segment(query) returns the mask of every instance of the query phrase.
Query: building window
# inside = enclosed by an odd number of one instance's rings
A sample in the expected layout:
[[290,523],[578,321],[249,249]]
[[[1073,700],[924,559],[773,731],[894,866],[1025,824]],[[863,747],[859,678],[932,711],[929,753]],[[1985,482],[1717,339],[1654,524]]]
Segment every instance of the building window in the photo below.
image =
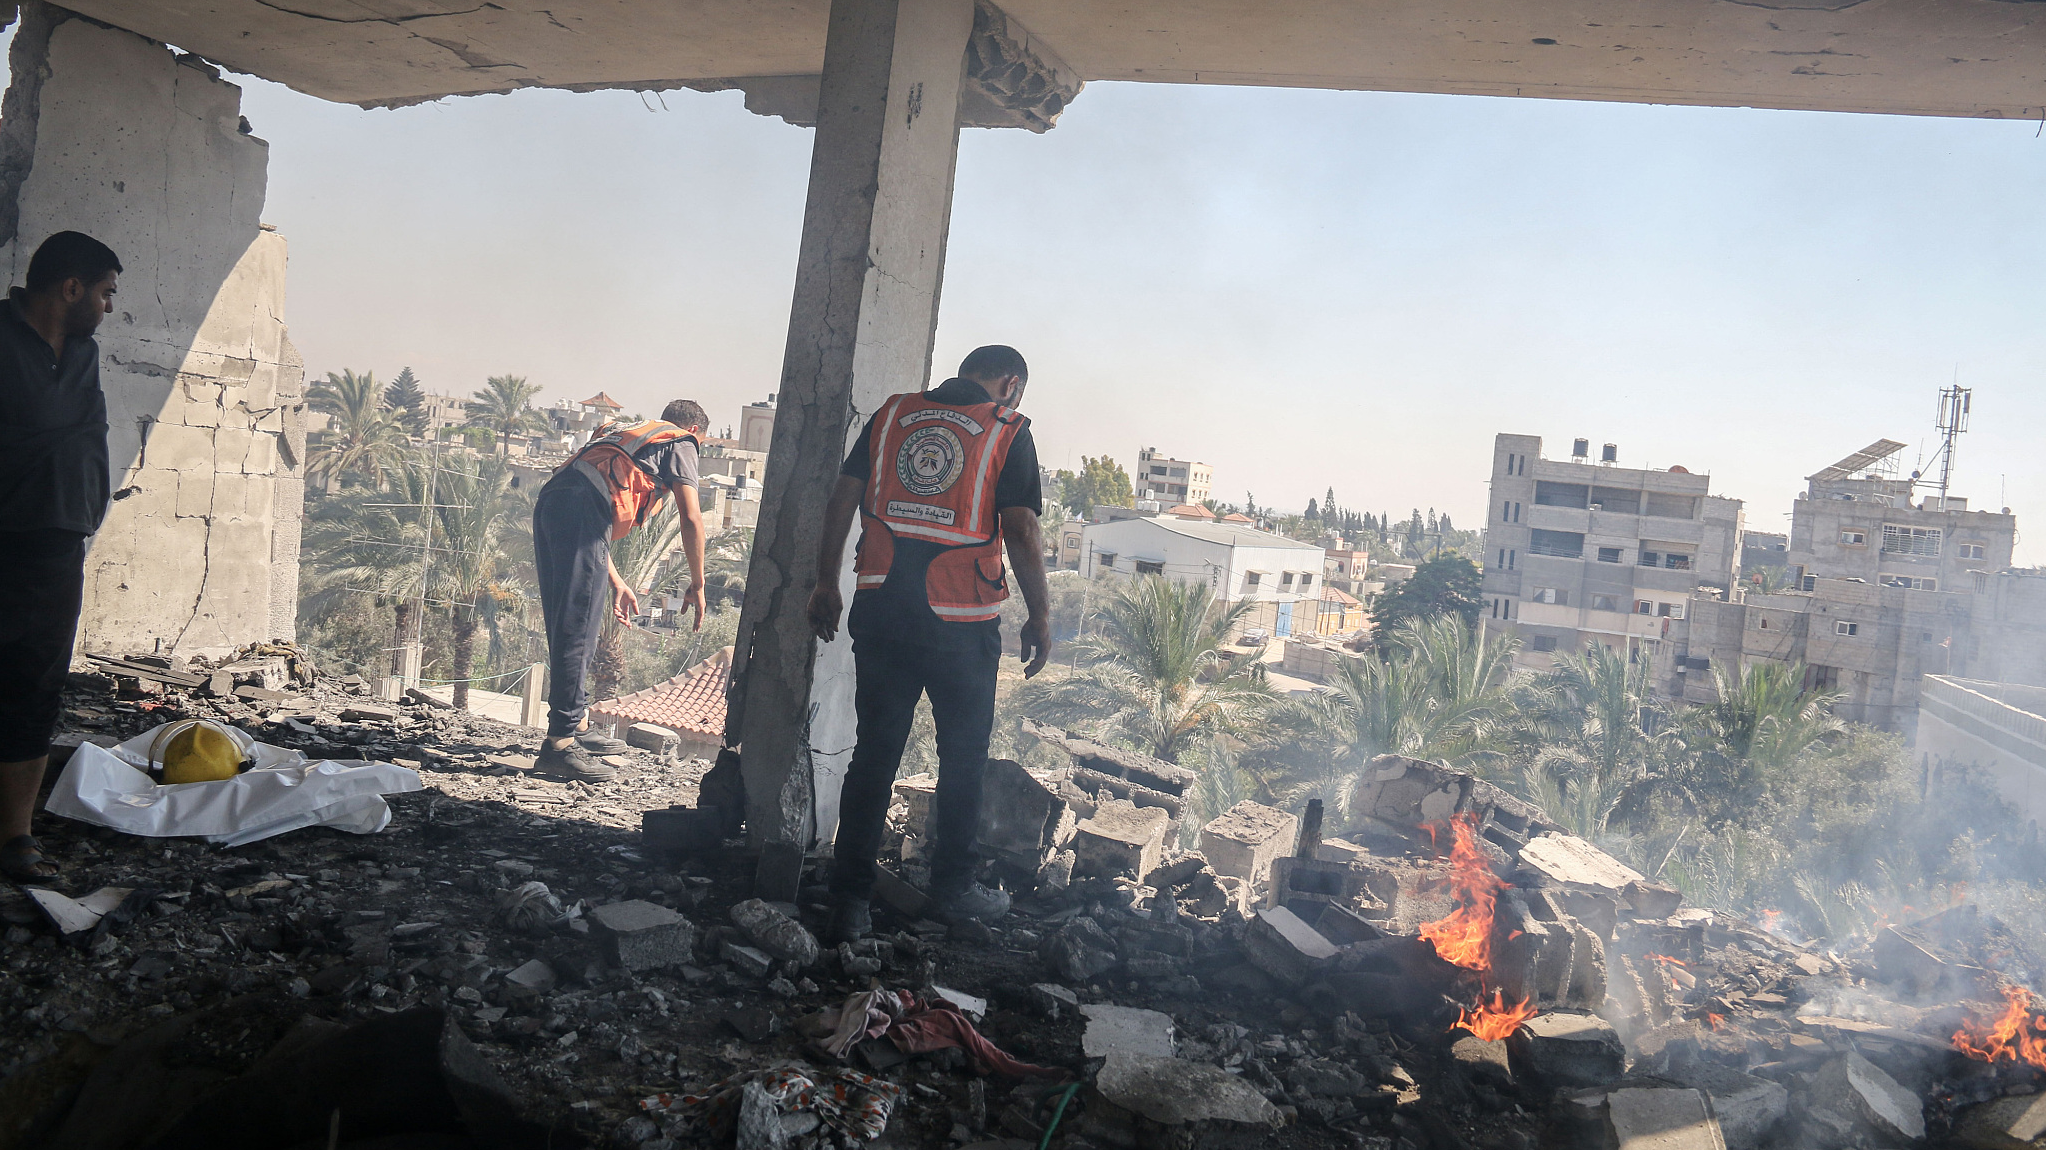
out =
[[1841,636],[1858,636],[1858,622],[1838,620],[1834,624],[1835,634]]
[[1959,544],[1959,558],[1966,560],[1981,560],[1986,559],[1986,547],[1981,544]]
[[1301,573],[1299,577],[1299,586],[1302,593],[1305,593],[1312,585],[1314,576],[1309,573]]
[[1770,629],[1771,625],[1769,619],[1765,618],[1758,618],[1758,629]]
[[1133,560],[1133,566],[1136,573],[1142,575],[1162,575],[1164,566],[1163,561],[1155,561]]
[[1683,570],[1692,569],[1693,557],[1687,554],[1673,553],[1666,553],[1663,557],[1663,566],[1668,569]]
[[1935,558],[1941,555],[1942,530],[1938,528],[1925,528],[1886,524],[1882,528],[1882,553]]
[[1536,588],[1530,596],[1530,601],[1540,603],[1567,606],[1569,601],[1567,589],[1547,588]]
[[1589,505],[1589,487],[1585,485],[1567,484],[1544,481],[1536,481],[1535,502],[1539,505],[1584,509]]
[[1634,601],[1634,613],[1641,615],[1652,615],[1654,608],[1653,601],[1641,600]]
[[1661,565],[1661,555],[1657,552],[1643,550],[1638,553],[1637,565],[1644,567],[1656,567]]
[[1617,597],[1613,595],[1603,594],[1592,594],[1590,604],[1592,610],[1601,611],[1616,612],[1620,610]]
[[1290,589],[1294,581],[1294,573],[1290,571],[1281,573],[1280,582],[1281,589]]
[[1582,559],[1584,536],[1580,533],[1535,529],[1531,533],[1531,554],[1577,559]]
[[1502,501],[1501,518],[1501,522],[1510,522],[1512,505],[1511,501]]
[[1529,638],[1528,647],[1530,651],[1539,652],[1554,652],[1557,648],[1557,639],[1553,636],[1537,635]]
[[1938,579],[1929,577],[1918,577],[1886,574],[1879,577],[1882,586],[1929,591],[1938,591]]
[[1864,546],[1866,542],[1866,531],[1843,529],[1840,533],[1840,544],[1846,546]]
[[1599,547],[1597,551],[1597,561],[1607,563],[1619,564],[1623,561],[1622,549],[1617,547]]
[[1096,563],[1102,569],[1114,570],[1117,556],[1112,552],[1099,552],[1096,557]]
[[1814,665],[1810,667],[1811,685],[1811,690],[1829,692],[1837,689],[1839,668],[1821,665]]
[[1680,620],[1684,618],[1684,608],[1683,604],[1659,603],[1656,612],[1658,617]]
[[1262,573],[1257,571],[1250,571],[1245,573],[1245,584],[1246,588],[1254,588],[1260,585]]

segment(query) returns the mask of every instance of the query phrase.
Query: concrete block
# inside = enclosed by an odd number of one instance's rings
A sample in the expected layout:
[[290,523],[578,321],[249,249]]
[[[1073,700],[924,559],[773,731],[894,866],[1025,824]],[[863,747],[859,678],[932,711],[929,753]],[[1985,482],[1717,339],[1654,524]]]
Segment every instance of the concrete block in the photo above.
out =
[[1201,852],[1188,852],[1173,860],[1162,864],[1144,876],[1144,883],[1160,891],[1175,889],[1188,883],[1209,864]]
[[1040,947],[1040,956],[1059,978],[1069,983],[1083,984],[1115,967],[1121,961],[1116,943],[1093,918],[1082,916],[1067,922],[1045,937]]
[[1018,763],[1007,759],[989,759],[983,783],[983,799],[976,835],[982,847],[1019,866],[1034,867],[1042,865],[1047,849],[1058,844],[1060,832],[1076,821],[1057,791],[1055,779],[1038,777]]
[[1974,1106],[1962,1114],[1956,1124],[1955,1136],[1960,1143],[1975,1150],[2035,1150],[2041,1138],[2046,1136],[2046,1093],[1999,1098]]
[[557,974],[549,964],[539,959],[533,959],[505,974],[503,979],[508,985],[535,993],[544,993],[554,988],[557,983]]
[[1858,1053],[1851,1050],[1820,1069],[1811,1086],[1810,1105],[1815,1109],[1824,1109],[1870,1129],[1879,1137],[1893,1141],[1916,1142],[1926,1135],[1922,1099]]
[[1125,1055],[1171,1058],[1175,1056],[1174,1025],[1171,1016],[1158,1011],[1105,1004],[1085,1004],[1078,1008],[1086,1022],[1082,1037],[1083,1054],[1091,1059]]
[[732,965],[743,975],[750,978],[765,978],[772,968],[774,959],[765,952],[757,948],[726,941],[720,946],[720,957]]
[[1471,1035],[1466,1035],[1452,1042],[1450,1049],[1450,1059],[1472,1083],[1498,1087],[1510,1087],[1515,1084],[1506,1040],[1483,1040]]
[[1533,838],[1519,854],[1520,865],[1567,887],[1587,887],[1616,894],[1630,885],[1645,882],[1641,875],[1585,840],[1569,834],[1551,833]]
[[928,835],[930,818],[937,782],[936,774],[924,773],[899,779],[893,785],[893,795],[905,805],[904,832],[922,839]]
[[147,439],[145,460],[148,468],[179,472],[196,471],[209,473],[213,471],[215,458],[214,435],[211,429],[191,427],[180,424],[158,422],[151,425]]
[[1698,1090],[1671,1088],[1631,1088],[1611,1092],[1608,1096],[1608,1119],[1618,1150],[1727,1150],[1719,1125],[1710,1114],[1705,1097]]
[[1559,1087],[1600,1087],[1618,1081],[1625,1073],[1626,1051],[1614,1026],[1595,1015],[1557,1012],[1537,1015],[1505,1041],[1522,1074]]
[[216,476],[211,470],[201,471],[188,471],[179,473],[176,502],[174,513],[177,517],[194,518],[209,516],[213,510],[213,498]]
[[673,808],[645,811],[642,815],[642,835],[644,844],[652,850],[682,854],[711,852],[721,848],[724,840],[722,810],[716,806],[693,808]]
[[1634,917],[1645,919],[1664,919],[1675,913],[1682,906],[1683,896],[1675,888],[1643,879],[1627,883],[1621,890],[1620,897],[1626,904]]
[[1759,1150],[1770,1132],[1788,1113],[1789,1093],[1784,1084],[1744,1073],[1731,1067],[1712,1063],[1698,1063],[1670,1076],[1679,1084],[1702,1091],[1710,1098],[1713,1115],[1719,1121],[1728,1150]]
[[1285,1120],[1279,1110],[1248,1082],[1213,1065],[1174,1058],[1122,1057],[1110,1058],[1096,1077],[1095,1087],[1104,1100],[1118,1108],[1165,1127],[1194,1127],[1191,1138],[1166,1136],[1155,1140],[1155,1145],[1256,1145],[1259,1137],[1279,1128]]
[[819,951],[817,939],[799,922],[755,897],[732,905],[730,916],[734,924],[743,931],[755,946],[767,952],[790,969],[803,969],[817,962]]
[[1078,1012],[1080,1005],[1074,992],[1063,986],[1051,983],[1035,983],[1028,988],[1032,1004],[1042,1015],[1055,1020],[1071,1012]]
[[1159,808],[1139,807],[1124,800],[1111,798],[1100,803],[1093,816],[1079,823],[1073,845],[1076,855],[1076,874],[1098,877],[1143,876],[1155,869],[1161,856],[1164,838],[1171,819],[1168,812]]
[[692,957],[697,935],[695,926],[684,917],[665,907],[641,900],[631,900],[598,907],[588,912],[588,918],[606,943],[611,960],[624,970],[635,971],[683,965]]
[[1369,856],[1369,852],[1366,848],[1342,838],[1329,838],[1323,840],[1316,849],[1315,858],[1322,862],[1352,863]]
[[1299,824],[1296,815],[1245,799],[1204,827],[1200,835],[1200,849],[1216,872],[1246,881],[1254,888],[1261,888],[1268,882],[1273,861],[1291,853]]
[[1243,943],[1251,963],[1283,982],[1298,985],[1308,981],[1328,966],[1338,953],[1338,948],[1286,907],[1260,909],[1253,917]]
[[671,729],[650,723],[634,723],[627,727],[624,741],[630,746],[640,749],[656,752],[662,752],[679,741],[679,735]]

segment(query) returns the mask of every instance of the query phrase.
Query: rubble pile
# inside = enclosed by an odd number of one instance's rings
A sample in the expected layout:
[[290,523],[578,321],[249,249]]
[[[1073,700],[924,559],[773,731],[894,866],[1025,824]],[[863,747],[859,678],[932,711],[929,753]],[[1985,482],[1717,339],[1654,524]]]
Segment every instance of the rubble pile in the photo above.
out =
[[416,697],[379,701],[361,680],[323,678],[283,646],[204,666],[131,656],[72,679],[63,741],[111,744],[176,717],[214,717],[311,756],[395,762],[419,770],[425,789],[393,796],[390,828],[369,836],[312,828],[232,849],[39,819],[37,830],[67,870],[40,890],[0,895],[0,1147],[292,1146],[459,1134],[475,1145],[1058,1148],[1084,1150],[1270,1145],[1361,1148],[2046,1146],[2046,1023],[2007,976],[2040,969],[2027,944],[1965,905],[1839,950],[1695,907],[1480,778],[1392,756],[1372,762],[1340,814],[1245,804],[1192,828],[1188,770],[1043,727],[1029,727],[1061,766],[991,762],[981,829],[991,879],[1017,894],[1016,911],[997,924],[933,922],[922,888],[933,777],[900,779],[872,939],[822,946],[824,859],[793,859],[794,901],[754,898],[755,865],[722,817],[687,817],[729,798],[709,769],[642,731],[614,783],[560,784],[531,775],[532,735]]

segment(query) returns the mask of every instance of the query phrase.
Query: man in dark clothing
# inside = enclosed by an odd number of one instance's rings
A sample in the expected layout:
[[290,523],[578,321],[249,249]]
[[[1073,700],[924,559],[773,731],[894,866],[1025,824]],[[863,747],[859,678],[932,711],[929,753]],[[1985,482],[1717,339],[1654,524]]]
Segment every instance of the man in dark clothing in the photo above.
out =
[[58,871],[30,833],[34,805],[45,770],[81,607],[86,541],[100,526],[108,504],[110,485],[107,413],[93,334],[111,307],[122,265],[108,246],[80,232],[51,235],[37,250],[29,263],[25,288],[14,288],[0,314],[0,555],[0,601],[7,609],[0,613],[0,874],[15,880],[45,879]]
[[684,599],[700,630],[704,606],[703,569],[704,527],[697,495],[699,438],[708,420],[702,408],[693,401],[673,400],[659,421],[607,425],[542,488],[533,512],[535,560],[549,651],[549,728],[534,768],[544,773],[589,781],[608,780],[617,773],[590,753],[624,749],[586,732],[589,697],[585,683],[607,604],[620,624],[629,626],[638,609],[637,593],[623,581],[611,560],[610,543],[653,519],[667,494],[673,494],[681,524],[681,544],[693,578]]
[[855,596],[847,626],[855,646],[857,742],[843,787],[830,886],[834,911],[827,932],[832,943],[861,937],[871,929],[869,903],[890,791],[920,697],[929,693],[941,771],[934,801],[932,891],[940,914],[950,920],[996,920],[1008,911],[1010,896],[977,883],[976,841],[1000,652],[998,609],[1007,592],[1000,555],[1003,544],[1029,610],[1019,644],[1027,678],[1041,670],[1049,657],[1048,594],[1038,520],[1042,503],[1037,457],[1027,420],[1013,410],[1027,379],[1027,364],[1014,349],[991,345],[970,353],[954,378],[927,392],[892,397],[867,425],[845,459],[826,514],[809,614],[816,636],[828,642],[836,633],[843,607],[839,583],[844,547],[855,512],[862,516]]

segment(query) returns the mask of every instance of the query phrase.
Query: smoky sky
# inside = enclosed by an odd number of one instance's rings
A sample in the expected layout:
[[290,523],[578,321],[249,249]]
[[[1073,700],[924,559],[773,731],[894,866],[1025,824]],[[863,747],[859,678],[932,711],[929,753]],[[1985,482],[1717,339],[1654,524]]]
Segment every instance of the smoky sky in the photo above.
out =
[[[1961,445],[1956,491],[1984,509],[2010,504],[2026,523],[2046,516],[2046,474],[2038,463],[2046,218],[2028,209],[2046,189],[2046,146],[2037,124],[1419,95],[1091,84],[1051,133],[964,132],[936,351],[939,377],[977,343],[1015,344],[1033,363],[1029,402],[1044,463],[1058,468],[1104,452],[1131,466],[1141,445],[1213,464],[1218,498],[1298,509],[1331,487],[1343,506],[1402,515],[1419,505],[1479,526],[1494,433],[1542,434],[1553,458],[1576,436],[1619,444],[1622,464],[1710,471],[1715,492],[1746,499],[1749,529],[1783,530],[1802,477],[1882,436],[1910,442],[1907,465],[1929,449],[1937,388],[1954,380],[1975,388],[1975,425]],[[522,374],[568,400],[604,390],[649,414],[675,395],[700,399],[720,428],[778,386],[812,133],[743,111],[738,95],[523,92],[372,112],[329,104],[245,77],[245,113],[272,148],[267,216],[291,243],[288,324],[310,372],[413,369],[432,391],[469,393],[493,373]]]

